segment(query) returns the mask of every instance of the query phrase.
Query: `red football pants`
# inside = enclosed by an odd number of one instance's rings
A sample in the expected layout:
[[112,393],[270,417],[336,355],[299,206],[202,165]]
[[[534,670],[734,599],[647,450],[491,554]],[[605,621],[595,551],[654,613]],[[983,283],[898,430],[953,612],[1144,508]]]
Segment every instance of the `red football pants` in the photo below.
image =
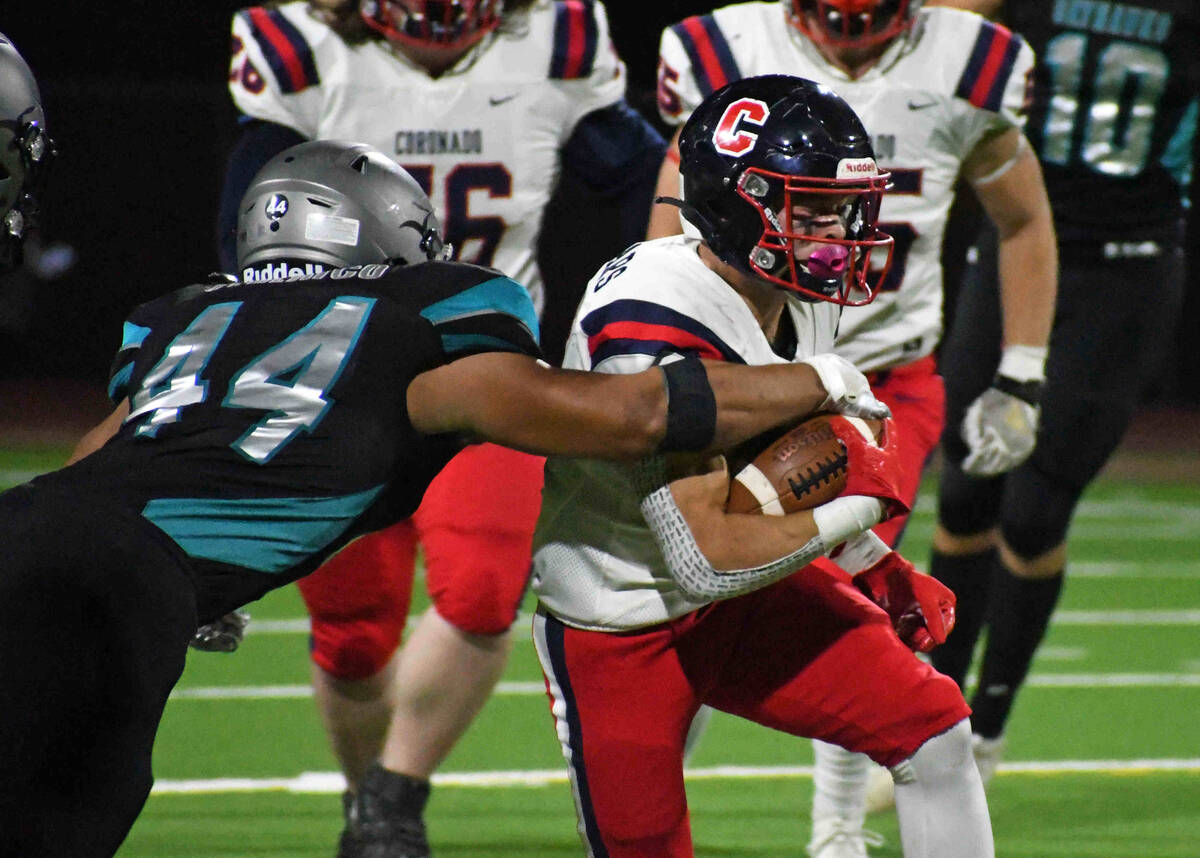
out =
[[866,754],[882,765],[892,766],[911,756],[924,742],[967,717],[970,711],[955,683],[915,657],[897,638],[885,613],[860,594],[843,571],[820,562],[759,591],[708,606],[676,620],[637,631],[618,633],[577,630],[540,611],[534,620],[534,635],[560,740],[574,788],[581,831],[593,853],[618,858],[673,858],[693,855],[683,776],[683,748],[689,725],[701,703],[794,735],[818,738]]
[[313,573],[297,582],[312,619],[312,659],[323,669],[341,679],[362,679],[380,672],[399,645],[411,602],[417,545],[423,548],[427,589],[440,616],[456,627],[471,634],[494,635],[506,631],[514,620],[528,581],[533,531],[540,508],[544,459],[492,444],[470,445],[454,457],[430,484],[418,510],[411,518],[353,541]]
[[[931,355],[906,365],[868,375],[875,396],[890,407],[896,425],[901,477],[898,481],[901,496],[911,508],[915,501],[924,468],[938,444],[945,419],[946,400],[943,379],[937,372],[935,358]],[[891,547],[897,547],[908,520],[908,514],[886,520],[873,528],[874,532]]]

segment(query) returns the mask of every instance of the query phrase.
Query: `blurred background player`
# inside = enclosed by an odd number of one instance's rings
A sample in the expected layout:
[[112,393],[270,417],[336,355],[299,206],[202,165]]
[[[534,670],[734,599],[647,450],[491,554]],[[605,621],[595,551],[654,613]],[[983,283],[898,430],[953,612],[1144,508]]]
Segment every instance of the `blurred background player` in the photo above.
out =
[[[841,496],[813,511],[784,516],[723,515],[729,478],[723,462],[700,476],[643,484],[639,473],[561,457],[548,459],[544,502],[536,533],[533,587],[540,601],[534,632],[588,855],[681,857],[693,854],[682,769],[686,734],[699,708],[705,704],[784,731],[842,743],[906,772],[898,794],[905,853],[930,857],[992,854],[989,818],[969,749],[966,704],[948,680],[914,657],[888,621],[837,566],[808,564],[851,538],[838,563],[925,592],[918,601],[931,646],[950,604],[868,528],[897,510],[897,446],[870,447],[839,430],[850,456],[880,455],[874,490],[851,478]],[[674,352],[750,364],[843,361],[830,353],[842,305],[872,300],[867,270],[873,259],[885,270],[893,241],[875,228],[886,177],[877,168],[868,135],[850,107],[830,90],[805,79],[770,75],[741,79],[717,90],[697,107],[679,135],[684,200],[672,199],[701,237],[671,236],[638,244],[602,268],[590,283],[569,336],[565,366],[605,373],[639,372]]]
[[[537,318],[525,289],[492,269],[447,261],[432,205],[411,177],[380,153],[363,145],[320,141],[292,147],[264,167],[247,191],[238,230],[251,274],[291,263],[325,268],[287,281],[216,276],[137,307],[126,324],[109,386],[117,408],[79,442],[71,464],[0,494],[0,658],[0,825],[3,856],[108,857],[116,851],[151,791],[151,752],[160,717],[196,628],[311,571],[355,536],[412,514],[432,477],[464,442],[485,437],[521,448],[574,455],[645,456],[659,449],[696,449],[738,441],[809,412],[831,397],[870,400],[865,379],[846,364],[831,367],[825,385],[809,366],[705,368],[694,359],[623,379],[550,369],[537,359]],[[370,815],[386,804],[386,791],[361,804],[375,855],[405,854],[384,820]],[[6,50],[0,53],[5,72],[20,68]]]
[[[659,109],[666,122],[680,124],[707,93],[742,76],[782,70],[817,80],[832,88],[856,110],[871,135],[877,159],[892,176],[879,227],[896,238],[895,257],[888,272],[874,271],[869,282],[880,293],[871,304],[842,311],[835,349],[867,374],[877,395],[892,408],[903,450],[905,502],[914,503],[923,466],[937,445],[944,419],[944,387],[933,356],[942,332],[943,278],[940,253],[957,180],[967,180],[998,230],[1005,354],[996,386],[987,390],[971,410],[970,455],[1010,468],[1032,448],[1037,412],[1020,399],[1025,383],[1040,380],[1054,305],[1056,261],[1052,220],[1038,164],[1021,132],[1033,53],[1018,36],[971,13],[922,6],[919,0],[795,0],[782,3],[741,3],[682,21],[663,31],[659,72]],[[864,855],[863,802],[869,769],[868,760],[817,742],[811,855],[826,858]],[[673,196],[678,188],[677,155],[673,146],[659,176],[658,193]],[[659,205],[651,214],[650,235],[680,231],[674,210]],[[875,530],[890,546],[898,543],[905,519],[897,516]]]
[[964,285],[943,354],[948,396],[948,413],[931,572],[959,594],[959,628],[933,656],[933,665],[963,686],[981,628],[987,631],[971,717],[978,765],[986,783],[1000,761],[1007,718],[1061,594],[1067,560],[1066,535],[1080,496],[1117,447],[1146,388],[1162,377],[1164,350],[1179,319],[1184,285],[1184,219],[1195,150],[1200,76],[1200,7],[1190,1],[1134,0],[1120,4],[952,2],[988,14],[998,13],[1038,51],[1027,134],[1042,164],[1054,212],[1061,261],[1060,290],[1044,385],[1031,385],[1026,395],[1036,403],[1040,389],[1041,423],[1032,457],[1004,476],[970,458],[960,429],[967,406],[992,380],[1005,338],[995,323],[998,296],[994,278],[994,236],[983,236],[978,261]]
[[[527,287],[540,314],[546,298],[535,254],[544,209],[564,170],[593,191],[617,198],[623,233],[602,259],[642,237],[663,140],[624,100],[625,71],[610,42],[602,3],[495,0],[318,0],[245,9],[234,17],[230,91],[245,120],[223,192],[221,237],[225,270],[234,270],[230,226],[247,179],[272,154],[303,139],[338,138],[370,142],[413,173],[433,200],[458,259],[495,267]],[[396,798],[397,823],[412,831],[411,856],[428,854],[420,815],[429,791],[429,777],[468,726],[501,675],[510,646],[508,632],[527,584],[531,536],[540,501],[542,459],[488,444],[466,449],[436,478],[413,519],[348,547],[325,569],[299,584],[313,621],[314,695],[348,785],[346,816],[368,765],[380,757]],[[397,654],[408,611],[418,545],[421,551],[432,604]]]
[[24,243],[35,227],[38,207],[38,193],[44,183],[46,170],[54,154],[53,144],[48,135],[38,86],[30,69],[8,37],[0,33],[0,157],[0,273],[8,272],[21,263]]

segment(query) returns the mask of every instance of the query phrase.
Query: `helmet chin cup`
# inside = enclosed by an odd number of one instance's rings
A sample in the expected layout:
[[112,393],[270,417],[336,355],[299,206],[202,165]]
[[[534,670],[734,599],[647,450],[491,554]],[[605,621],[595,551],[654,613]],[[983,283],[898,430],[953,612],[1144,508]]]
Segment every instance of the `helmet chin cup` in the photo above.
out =
[[824,245],[812,253],[806,262],[809,273],[818,278],[827,280],[840,279],[845,275],[848,266],[849,252],[846,247],[839,245]]

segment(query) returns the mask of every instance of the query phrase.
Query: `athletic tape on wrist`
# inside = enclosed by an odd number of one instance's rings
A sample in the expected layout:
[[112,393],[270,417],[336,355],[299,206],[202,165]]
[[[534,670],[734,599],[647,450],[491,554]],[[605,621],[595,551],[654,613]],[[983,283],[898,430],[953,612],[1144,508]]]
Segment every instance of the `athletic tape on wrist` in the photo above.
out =
[[1006,346],[1002,352],[997,371],[997,375],[1008,377],[1018,381],[1042,381],[1045,377],[1045,366],[1048,354],[1048,347],[1042,346],[1014,344]]
[[848,540],[841,552],[833,558],[842,569],[852,575],[865,570],[876,564],[891,551],[890,547],[871,530],[867,530],[861,534]]
[[831,547],[835,546],[857,535],[879,523],[883,514],[883,502],[876,498],[858,495],[838,497],[812,510],[813,519],[825,544]]
[[668,398],[666,432],[658,448],[662,452],[697,451],[703,450],[710,446],[715,436],[716,428],[716,400],[705,370],[698,358],[685,357],[659,365],[664,377]]

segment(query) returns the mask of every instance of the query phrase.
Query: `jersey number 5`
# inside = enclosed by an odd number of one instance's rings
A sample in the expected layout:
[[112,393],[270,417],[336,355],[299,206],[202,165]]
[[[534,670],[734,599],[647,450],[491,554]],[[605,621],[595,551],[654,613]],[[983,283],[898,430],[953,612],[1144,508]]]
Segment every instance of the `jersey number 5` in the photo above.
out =
[[[312,432],[332,404],[327,396],[352,354],[373,307],[375,300],[356,296],[338,296],[309,323],[253,359],[231,377],[221,407],[265,412],[231,447],[251,461],[261,464],[268,462],[300,431]],[[182,408],[207,401],[210,383],[203,374],[243,302],[228,302],[208,307],[171,341],[162,357],[142,380],[138,390],[130,396],[130,413],[125,422],[141,421],[134,434],[153,437],[163,426],[178,422]]]

